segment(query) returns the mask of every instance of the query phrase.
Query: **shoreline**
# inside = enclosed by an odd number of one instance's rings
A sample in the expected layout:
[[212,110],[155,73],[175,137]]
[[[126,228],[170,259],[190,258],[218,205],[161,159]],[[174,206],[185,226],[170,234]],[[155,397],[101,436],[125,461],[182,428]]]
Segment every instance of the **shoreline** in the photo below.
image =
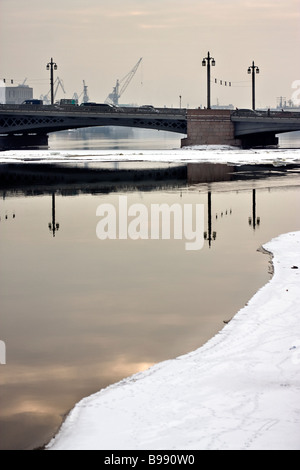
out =
[[269,256],[274,271],[271,280],[255,294],[246,306],[242,308],[220,332],[196,351],[155,365],[146,371],[136,374],[81,400],[70,412],[55,437],[45,446],[45,450],[97,449],[110,450],[209,449],[217,450],[235,449],[300,449],[300,438],[296,436],[299,428],[300,339],[299,314],[300,296],[298,292],[300,260],[300,232],[292,232],[273,239],[261,248]]

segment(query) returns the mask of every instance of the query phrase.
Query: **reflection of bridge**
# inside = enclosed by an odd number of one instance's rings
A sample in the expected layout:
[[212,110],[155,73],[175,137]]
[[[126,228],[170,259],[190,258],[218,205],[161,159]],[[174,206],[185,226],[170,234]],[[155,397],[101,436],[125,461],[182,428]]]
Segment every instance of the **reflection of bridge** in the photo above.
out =
[[187,138],[182,141],[182,145],[205,145],[224,144],[248,147],[256,146],[273,145],[277,143],[276,134],[300,130],[300,113],[280,112],[266,112],[217,110],[207,110],[197,109],[193,110],[166,108],[141,107],[139,108],[63,106],[44,106],[0,105],[0,148],[15,148],[48,145],[48,133],[69,129],[103,126],[118,126],[133,127],[163,130],[183,134],[187,134]]
[[279,177],[294,174],[299,176],[299,166],[295,164],[285,164],[276,167],[271,163],[267,165],[232,165],[213,163],[184,163],[136,162],[88,162],[83,159],[75,164],[66,161],[49,163],[46,157],[38,162],[30,161],[25,164],[21,162],[0,164],[0,196],[23,193],[25,195],[58,193],[63,195],[88,194],[107,194],[112,192],[123,191],[129,192],[133,190],[150,191],[172,188],[200,185],[219,182],[237,182],[247,180],[256,180]]

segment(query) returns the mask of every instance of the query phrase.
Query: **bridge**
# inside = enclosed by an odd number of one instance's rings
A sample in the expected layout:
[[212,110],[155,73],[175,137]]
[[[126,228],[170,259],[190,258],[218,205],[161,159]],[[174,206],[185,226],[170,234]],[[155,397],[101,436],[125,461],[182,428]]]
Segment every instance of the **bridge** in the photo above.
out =
[[187,128],[186,110],[182,109],[166,108],[155,108],[151,106],[139,107],[128,107],[66,106],[52,105],[48,106],[40,105],[0,105],[0,148],[10,148],[23,147],[35,145],[47,145],[48,139],[48,133],[71,129],[83,128],[101,126],[121,126],[162,130],[177,133],[186,134]]
[[276,135],[283,133],[291,132],[300,130],[300,112],[285,112],[287,111],[273,112],[269,111],[263,112],[237,110],[231,114],[231,121],[234,125],[235,138],[240,138],[244,147],[271,145],[276,145],[278,142]]
[[227,145],[248,148],[260,146],[278,145],[278,134],[300,130],[300,112],[276,112],[266,111],[258,112],[250,110],[234,110],[236,111],[217,109],[196,109],[194,110],[187,110],[187,138],[182,140],[182,146],[199,145]]
[[300,113],[284,112],[257,112],[249,110],[231,110],[197,109],[155,108],[151,106],[139,107],[105,107],[53,105],[48,106],[18,105],[0,105],[0,149],[24,148],[29,147],[48,146],[48,133],[64,130],[100,126],[121,126],[162,130],[187,135],[182,141],[182,146],[195,145],[232,145],[246,147],[274,145],[278,142],[276,135],[282,133],[300,130]]

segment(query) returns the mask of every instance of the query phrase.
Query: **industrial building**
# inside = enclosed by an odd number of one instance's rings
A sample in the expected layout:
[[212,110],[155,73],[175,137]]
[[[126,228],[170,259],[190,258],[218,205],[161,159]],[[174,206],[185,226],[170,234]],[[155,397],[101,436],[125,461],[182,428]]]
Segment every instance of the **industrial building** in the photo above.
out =
[[33,88],[29,87],[28,85],[6,86],[5,82],[2,79],[0,82],[0,104],[22,104],[26,100],[33,99]]

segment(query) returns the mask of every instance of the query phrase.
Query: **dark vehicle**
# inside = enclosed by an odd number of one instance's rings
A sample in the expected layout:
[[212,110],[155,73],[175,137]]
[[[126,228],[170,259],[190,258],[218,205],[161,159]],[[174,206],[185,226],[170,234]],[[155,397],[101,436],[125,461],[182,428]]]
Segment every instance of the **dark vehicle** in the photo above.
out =
[[252,109],[236,109],[236,113],[242,115],[251,115],[256,116],[254,115],[258,115],[260,114],[256,111]]
[[43,100],[33,99],[27,99],[29,100],[25,100],[22,104],[23,105],[43,105]]
[[88,107],[96,107],[109,110],[114,108],[114,106],[110,104],[105,103],[101,103],[89,102],[87,103],[82,103],[81,106]]
[[61,99],[59,102],[60,105],[66,105],[77,106],[78,104],[78,100],[76,99]]
[[159,112],[154,106],[150,105],[143,105],[139,107],[141,108],[139,109],[146,110],[152,112],[158,113]]

